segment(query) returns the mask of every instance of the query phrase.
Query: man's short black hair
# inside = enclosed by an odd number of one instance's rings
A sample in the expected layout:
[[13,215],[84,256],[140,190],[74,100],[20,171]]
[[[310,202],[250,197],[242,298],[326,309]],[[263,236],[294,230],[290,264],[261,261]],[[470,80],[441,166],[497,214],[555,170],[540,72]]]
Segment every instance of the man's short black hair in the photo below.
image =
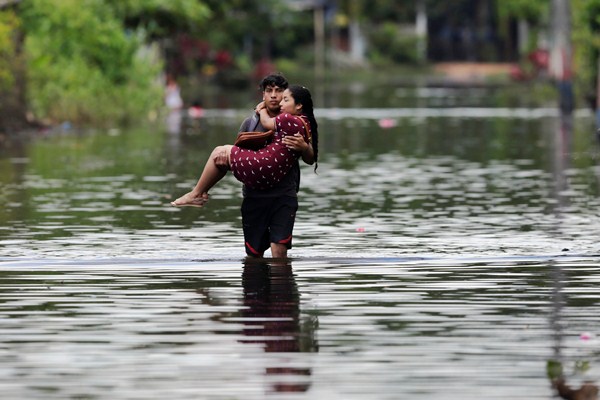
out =
[[287,89],[289,84],[287,80],[283,75],[279,73],[274,73],[276,74],[271,74],[264,77],[259,86],[263,92],[267,87],[271,86],[275,86],[279,87],[283,89]]

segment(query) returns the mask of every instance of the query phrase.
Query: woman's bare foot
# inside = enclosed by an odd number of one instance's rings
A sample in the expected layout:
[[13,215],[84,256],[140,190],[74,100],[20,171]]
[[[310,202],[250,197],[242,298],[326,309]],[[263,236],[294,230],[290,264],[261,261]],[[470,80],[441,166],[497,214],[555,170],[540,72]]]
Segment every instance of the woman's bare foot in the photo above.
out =
[[203,193],[199,196],[197,196],[191,192],[190,192],[170,203],[172,205],[178,207],[186,206],[197,207],[203,207],[208,201],[209,197],[208,193]]

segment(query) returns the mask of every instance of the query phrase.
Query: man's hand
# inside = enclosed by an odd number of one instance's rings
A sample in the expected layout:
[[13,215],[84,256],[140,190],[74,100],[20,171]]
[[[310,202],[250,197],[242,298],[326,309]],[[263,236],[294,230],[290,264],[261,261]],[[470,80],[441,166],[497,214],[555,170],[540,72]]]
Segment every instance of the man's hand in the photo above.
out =
[[307,144],[301,134],[296,134],[292,136],[285,136],[282,140],[284,145],[285,145],[290,149],[301,153],[302,158],[304,162],[310,165],[314,164],[314,156],[312,147],[308,142]]

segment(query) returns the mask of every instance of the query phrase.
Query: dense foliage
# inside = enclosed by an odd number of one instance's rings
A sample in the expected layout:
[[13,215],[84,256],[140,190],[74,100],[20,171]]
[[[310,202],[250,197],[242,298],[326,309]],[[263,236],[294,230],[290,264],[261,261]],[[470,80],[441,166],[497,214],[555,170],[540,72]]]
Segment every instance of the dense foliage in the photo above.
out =
[[20,29],[21,25],[20,20],[14,9],[9,8],[0,12],[0,135],[7,130],[18,130],[23,128],[27,124],[25,111],[26,105],[25,96],[23,92],[20,88],[24,85],[25,79],[25,67],[24,56],[22,50],[23,36]]
[[[46,118],[56,122],[69,121],[99,125],[120,125],[137,116],[146,116],[148,111],[159,106],[162,100],[162,89],[156,79],[162,68],[159,55],[149,47],[145,46],[148,35],[159,36],[162,32],[150,22],[140,23],[145,20],[141,16],[139,29],[125,30],[124,19],[139,15],[151,15],[161,4],[170,4],[170,11],[181,13],[194,12],[193,7],[186,7],[183,1],[165,2],[128,0],[115,2],[96,0],[27,0],[22,7],[22,16],[27,33],[26,47],[29,63],[28,95],[31,109],[38,118]],[[187,1],[190,5],[196,2]]]
[[594,100],[597,94],[598,80],[598,76],[600,73],[600,0],[572,0],[573,25],[574,61],[574,66],[576,73],[576,82],[578,86],[578,92],[590,100],[594,103],[599,99]]
[[[19,6],[0,9],[0,96],[5,98],[22,79],[18,79],[19,69],[25,69],[28,108],[36,118],[53,122],[70,121],[82,124],[119,125],[137,117],[143,118],[162,105],[162,72],[221,85],[241,75],[246,83],[263,61],[277,63],[279,69],[294,67],[310,71],[314,62],[315,16],[313,10],[299,6],[305,2],[276,0],[22,0],[11,2]],[[425,6],[429,21],[430,41],[438,40],[449,27],[459,32],[468,23],[474,24],[473,33],[482,27],[493,29],[493,38],[479,44],[478,53],[469,55],[480,61],[513,61],[524,56],[513,49],[516,21],[526,21],[530,29],[529,51],[535,49],[541,36],[551,29],[551,0],[498,0],[491,2],[476,0],[427,0],[409,1],[387,0],[323,0],[329,58],[349,48],[351,25],[360,27],[367,44],[366,58],[373,65],[416,64],[422,60],[416,49],[418,39],[410,29],[419,6]],[[600,44],[600,0],[572,0],[571,4],[576,76],[580,88],[595,88]]]
[[0,89],[5,89],[14,84],[14,75],[12,72],[12,65],[11,61],[16,57],[15,45],[13,36],[17,31],[19,23],[18,19],[13,11],[0,13]]

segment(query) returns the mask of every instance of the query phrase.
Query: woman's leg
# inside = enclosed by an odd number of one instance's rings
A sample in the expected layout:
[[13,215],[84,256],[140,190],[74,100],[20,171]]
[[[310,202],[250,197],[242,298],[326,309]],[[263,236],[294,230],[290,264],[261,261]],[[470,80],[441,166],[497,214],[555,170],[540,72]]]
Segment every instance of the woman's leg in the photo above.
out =
[[[211,154],[197,183],[192,190],[171,203],[174,206],[187,206],[202,207],[208,200],[208,191],[226,175],[229,168],[229,159],[232,145],[217,146]],[[223,156],[223,152],[225,152],[227,163],[225,164],[216,161]]]

